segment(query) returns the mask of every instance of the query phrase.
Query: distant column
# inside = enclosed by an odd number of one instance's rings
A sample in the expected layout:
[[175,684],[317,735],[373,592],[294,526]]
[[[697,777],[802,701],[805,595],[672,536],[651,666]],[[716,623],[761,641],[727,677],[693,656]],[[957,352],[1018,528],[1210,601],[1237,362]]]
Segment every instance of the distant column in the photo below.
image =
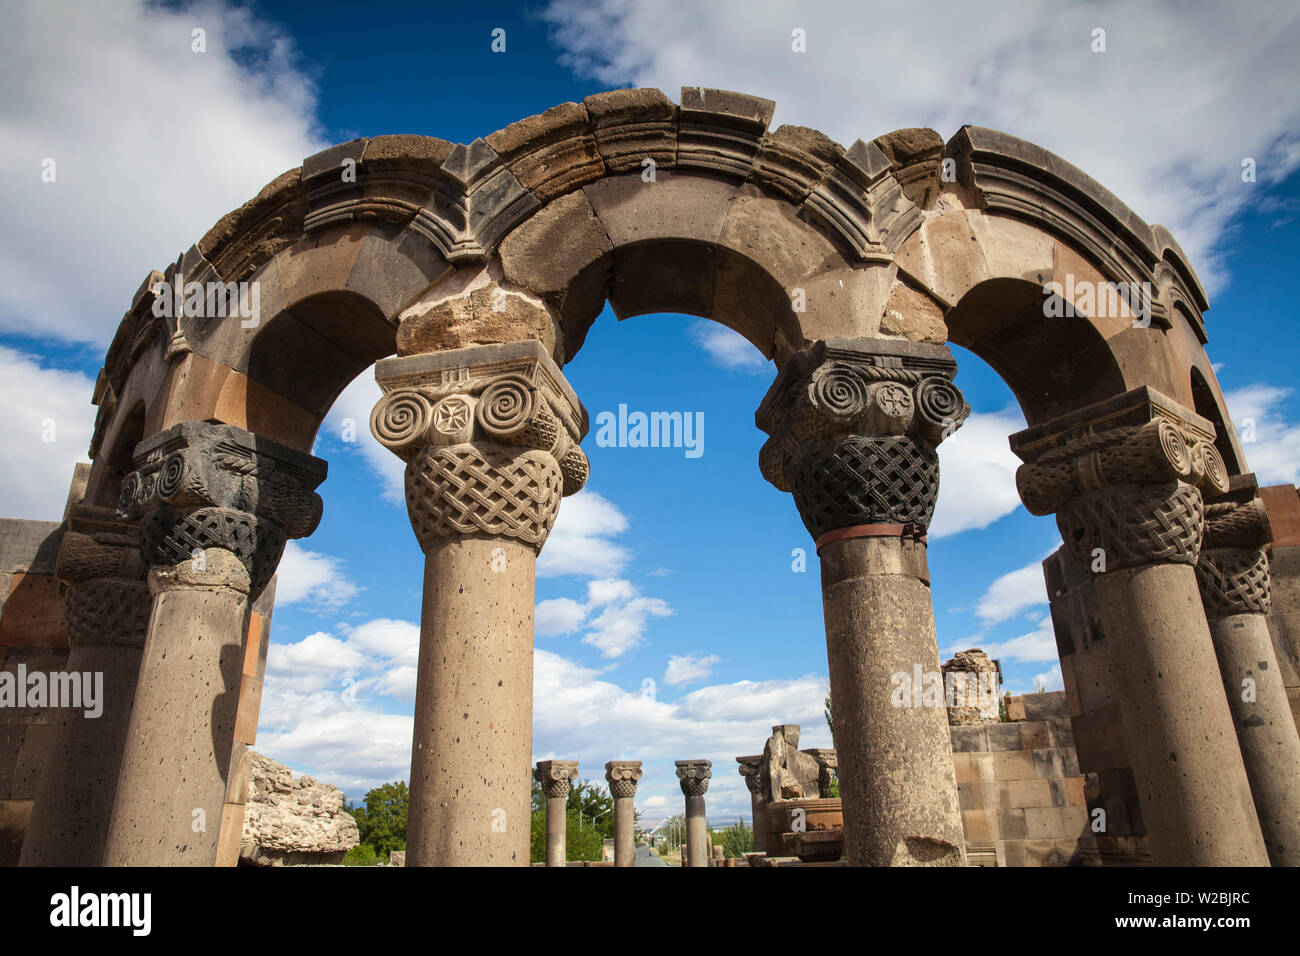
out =
[[675,761],[681,788],[685,798],[686,848],[686,867],[708,867],[708,839],[704,796],[711,776],[711,761],[698,759]]
[[571,789],[571,783],[578,775],[578,762],[569,760],[550,760],[537,763],[535,776],[541,785],[546,799],[546,867],[565,867],[567,862],[566,839],[567,799]]
[[751,796],[751,814],[754,849],[755,852],[765,852],[766,827],[763,818],[763,803],[761,795],[759,775],[762,755],[736,757],[739,766],[739,772],[744,779]]
[[635,867],[635,847],[633,831],[635,818],[634,799],[638,782],[643,774],[641,761],[621,760],[606,763],[606,777],[614,804],[614,850],[616,867]]

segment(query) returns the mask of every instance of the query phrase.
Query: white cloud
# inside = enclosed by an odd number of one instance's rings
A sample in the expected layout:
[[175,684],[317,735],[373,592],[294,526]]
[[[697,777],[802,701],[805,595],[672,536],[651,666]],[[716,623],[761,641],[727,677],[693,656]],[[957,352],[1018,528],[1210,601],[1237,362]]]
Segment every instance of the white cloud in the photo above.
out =
[[[966,123],[990,126],[1036,143],[1060,155],[1101,182],[1147,221],[1169,226],[1211,291],[1224,283],[1218,240],[1231,217],[1300,165],[1300,100],[1293,96],[1298,74],[1294,50],[1300,46],[1300,8],[1286,2],[1189,6],[1172,1],[1145,3],[986,3],[974,18],[966,0],[927,3],[924,17],[898,16],[895,5],[848,0],[816,4],[725,0],[704,5],[681,0],[649,5],[612,0],[555,0],[544,12],[574,71],[609,84],[659,87],[675,98],[681,86],[716,87],[760,95],[777,101],[773,127],[786,122],[820,129],[844,145],[904,127],[930,126],[948,138]],[[1242,157],[1256,159],[1260,184],[1241,182]],[[807,53],[791,52],[791,29],[806,30]],[[1092,29],[1106,29],[1106,53],[1091,52]],[[863,78],[863,62],[884,84]],[[1134,108],[1137,102],[1161,104],[1159,110]]]
[[537,577],[554,577],[571,574],[585,576],[605,576],[617,574],[627,565],[631,555],[626,548],[608,539],[625,531],[628,526],[628,519],[614,504],[594,491],[586,489],[563,499],[556,522],[538,558]]
[[696,682],[707,678],[711,673],[713,665],[722,659],[716,655],[711,655],[696,657],[688,655],[683,656],[673,655],[669,659],[663,679],[666,684],[678,686]]
[[1007,436],[1026,427],[1018,408],[1013,406],[995,413],[973,413],[960,428],[939,445],[940,473],[939,495],[928,536],[936,539],[971,529],[982,529],[1017,509],[1021,505],[1015,483],[1015,474],[1020,462],[1010,450]]
[[76,463],[85,460],[93,429],[92,380],[78,373],[42,367],[36,358],[0,345],[0,406],[6,411],[0,418],[0,447],[5,448],[5,467],[0,470],[0,500],[4,501],[4,515],[15,518],[61,521]]
[[369,666],[369,662],[365,654],[345,641],[324,632],[314,632],[295,644],[273,643],[269,645],[266,666],[268,679],[273,678],[284,686],[307,692],[319,690],[338,678],[353,675]]
[[989,587],[977,603],[975,614],[985,625],[993,625],[1009,619],[1032,607],[1046,604],[1048,599],[1042,565],[1040,559],[998,577]]
[[716,363],[730,369],[771,370],[771,363],[752,343],[730,328],[709,320],[697,320],[689,326],[689,337],[708,353]]
[[407,621],[380,618],[370,620],[346,631],[349,642],[368,655],[375,655],[405,665],[415,665],[418,659],[420,632],[419,625]]
[[1050,616],[1045,616],[1037,625],[1034,630],[1002,642],[985,642],[979,645],[991,659],[1000,659],[1005,664],[1009,662],[1058,662],[1059,657]]
[[277,580],[275,602],[278,607],[309,601],[315,610],[334,610],[349,602],[359,594],[361,589],[343,571],[344,562],[339,558],[308,550],[292,540],[287,543],[277,570]]
[[588,606],[568,598],[559,598],[539,602],[535,607],[534,628],[536,636],[551,637],[571,633],[579,628],[585,621],[588,613]]
[[[607,578],[589,581],[587,587],[587,601],[582,603],[569,598],[558,598],[539,602],[535,607],[534,629],[537,636],[551,637],[572,633],[586,624],[588,632],[581,641],[596,648],[607,658],[619,657],[641,644],[650,617],[666,617],[675,613],[664,600],[641,596],[639,591],[631,582],[624,579]],[[597,610],[601,611],[593,619],[589,616]]]
[[[267,182],[323,147],[314,127],[315,96],[312,85],[296,67],[294,46],[282,32],[244,8],[219,0],[176,6],[125,0],[111,4],[88,0],[23,0],[6,6],[4,31],[0,31],[0,83],[5,91],[4,117],[0,119],[0,163],[8,172],[0,181],[0,207],[5,209],[6,227],[0,239],[0,330],[106,344],[148,270],[165,266],[201,237],[223,215],[252,198]],[[191,30],[206,29],[206,53],[191,50]],[[42,163],[55,160],[55,182],[42,182]],[[181,92],[184,108],[167,95]]]
[[641,643],[648,625],[648,617],[670,617],[674,612],[666,602],[658,598],[636,597],[631,600],[607,606],[590,624],[590,632],[582,639],[583,643],[595,647],[605,658],[615,658],[627,653]]
[[1286,420],[1283,403],[1292,393],[1291,389],[1258,383],[1225,393],[1224,398],[1246,456],[1248,469],[1254,472],[1261,485],[1284,483],[1295,485],[1300,479],[1300,426]]
[[[718,820],[749,814],[749,796],[734,762],[735,755],[759,752],[774,723],[801,723],[804,729],[801,747],[829,746],[830,738],[821,713],[828,680],[812,675],[791,680],[743,681],[701,688],[677,700],[658,700],[653,693],[624,690],[597,671],[540,648],[534,652],[534,753],[580,760],[582,777],[600,782],[603,764],[610,759],[640,759],[646,767],[636,800],[649,822],[680,809],[682,800],[672,760],[703,757],[714,762],[714,777],[709,792],[709,817]],[[256,749],[346,790],[354,797],[387,780],[409,779],[415,670],[408,661],[418,629],[413,622],[376,620],[352,630],[344,640],[319,632],[291,645],[272,644]]]

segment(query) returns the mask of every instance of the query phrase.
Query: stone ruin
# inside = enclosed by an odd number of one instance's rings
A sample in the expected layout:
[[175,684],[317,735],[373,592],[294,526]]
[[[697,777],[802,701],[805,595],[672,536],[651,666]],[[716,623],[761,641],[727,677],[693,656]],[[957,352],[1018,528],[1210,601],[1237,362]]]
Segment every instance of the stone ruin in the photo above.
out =
[[249,780],[246,809],[243,821],[240,854],[240,863],[263,866],[340,864],[346,852],[360,843],[359,829],[353,816],[344,809],[344,794],[338,787],[318,782],[310,776],[295,777],[288,767],[258,753],[250,752]]
[[[515,865],[528,858],[528,832],[494,825],[529,818],[534,568],[563,501],[586,483],[588,413],[564,373],[607,301],[620,319],[664,311],[703,315],[736,331],[772,360],[776,377],[756,411],[761,475],[791,498],[819,555],[847,861],[860,866],[966,863],[974,811],[955,771],[954,730],[989,748],[1007,731],[990,722],[950,727],[946,707],[897,708],[881,690],[895,671],[939,672],[926,542],[939,484],[938,446],[969,416],[949,342],[971,349],[1002,375],[1030,424],[1011,438],[1019,497],[1033,515],[1055,515],[1065,547],[1045,565],[1070,714],[1050,717],[1048,741],[1073,733],[1082,769],[1112,780],[1088,798],[1139,803],[1151,859],[1164,865],[1300,865],[1300,737],[1295,730],[1300,642],[1295,488],[1258,489],[1206,353],[1208,296],[1175,239],[1062,158],[1000,131],[965,125],[946,141],[934,130],[902,129],[843,146],[804,126],[769,128],[775,103],[742,93],[687,86],[676,103],[656,89],[614,90],[555,107],[466,145],[409,135],[358,138],[309,157],[229,214],[162,271],[148,271],[123,316],[94,387],[95,431],[60,518],[4,523],[0,667],[102,672],[108,693],[102,719],[0,707],[0,860],[31,865],[235,865],[240,855],[248,748],[255,740],[277,563],[287,543],[316,529],[327,463],[310,453],[335,397],[372,363],[382,394],[370,417],[373,435],[404,462],[410,525],[426,556],[422,651],[431,663],[458,653],[457,669],[422,664],[412,750],[409,865]],[[258,320],[164,308],[192,283],[227,290],[257,283]],[[810,767],[781,738],[776,788],[810,790]],[[492,637],[478,654],[459,654],[456,636],[467,626]],[[1004,759],[992,748],[980,764],[1016,763],[1027,784],[1033,754]],[[221,824],[189,831],[194,807]],[[1247,677],[1259,686],[1251,702],[1235,691]],[[1143,288],[1140,303],[1113,293]]]

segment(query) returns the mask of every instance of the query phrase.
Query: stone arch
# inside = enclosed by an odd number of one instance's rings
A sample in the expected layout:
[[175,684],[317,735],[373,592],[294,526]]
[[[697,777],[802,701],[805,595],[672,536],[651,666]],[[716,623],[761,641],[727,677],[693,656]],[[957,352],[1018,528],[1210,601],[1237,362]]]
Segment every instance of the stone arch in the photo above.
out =
[[[779,375],[756,417],[771,437],[759,459],[764,475],[794,497],[821,551],[832,670],[851,677],[835,698],[864,704],[845,726],[849,748],[872,749],[879,774],[843,762],[855,862],[959,861],[961,832],[945,728],[872,707],[880,648],[937,664],[924,546],[940,442],[970,411],[954,385],[949,339],[982,355],[1014,389],[1031,427],[1012,440],[1025,463],[1022,497],[1040,513],[1059,512],[1089,533],[1124,538],[1136,512],[1155,508],[1157,532],[1114,549],[1142,571],[1173,569],[1154,590],[1139,574],[1104,578],[1115,608],[1152,594],[1199,607],[1191,572],[1203,517],[1200,495],[1226,491],[1225,467],[1244,468],[1204,349],[1206,296],[1177,244],[1076,168],[1036,145],[981,127],[965,127],[946,143],[932,130],[904,129],[846,148],[803,126],[768,129],[774,103],[744,94],[687,87],[676,104],[657,90],[616,90],[558,106],[466,145],[409,134],[352,140],[308,158],[229,214],[164,272],[150,273],[119,328],[95,393],[99,409],[90,486],[102,501],[122,460],[119,448],[141,433],[125,501],[170,595],[149,619],[150,634],[175,641],[185,607],[230,648],[243,639],[233,626],[285,543],[314,529],[325,465],[305,454],[334,397],[366,366],[379,360],[381,441],[408,462],[408,505],[426,557],[426,586],[440,593],[424,636],[454,643],[458,629],[487,626],[508,638],[512,655],[495,730],[455,732],[490,768],[514,767],[530,717],[532,564],[563,496],[586,481],[585,410],[561,374],[607,301],[620,319],[663,310],[702,315],[735,329],[775,363]],[[1165,773],[1153,793],[1172,797],[1171,826],[1200,826],[1184,809],[1228,802],[1206,780],[1225,771],[1241,797],[1221,709],[1180,725],[1172,711],[1218,676],[1174,658],[1156,722],[1217,741],[1178,781]],[[483,799],[445,796],[451,765],[427,765],[412,828],[474,835],[459,849],[422,846],[411,860],[517,860],[493,848]],[[160,295],[182,281],[257,289],[257,317],[158,316]],[[138,686],[150,713],[205,675],[168,670],[148,644]],[[1048,286],[1141,289],[1141,312],[1064,292],[1081,314],[1047,317]],[[108,860],[153,863],[145,816],[115,815]],[[1256,861],[1246,820],[1197,844],[1205,862]],[[1154,653],[1207,632],[1173,614],[1128,637]],[[132,739],[123,774],[138,794],[164,740]],[[200,755],[186,807],[213,801],[227,783]],[[417,708],[417,732],[439,740],[441,698],[458,691],[442,685]],[[1140,712],[1149,693],[1140,664],[1129,666],[1127,691]],[[217,569],[183,567],[194,543],[215,553]],[[494,599],[468,608],[460,582],[472,579]],[[507,555],[509,571],[483,586],[479,572]],[[504,769],[503,802],[527,791]],[[905,742],[872,741],[872,719]],[[503,726],[517,731],[507,748],[492,750]],[[1236,451],[1215,465],[1214,439]],[[889,802],[934,794],[897,813]],[[198,474],[202,495],[177,480]]]

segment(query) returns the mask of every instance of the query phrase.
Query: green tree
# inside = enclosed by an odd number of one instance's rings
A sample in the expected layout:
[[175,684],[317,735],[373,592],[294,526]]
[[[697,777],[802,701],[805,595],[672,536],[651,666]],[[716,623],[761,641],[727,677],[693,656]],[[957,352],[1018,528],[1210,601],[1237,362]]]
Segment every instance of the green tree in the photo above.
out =
[[722,846],[726,858],[740,858],[746,853],[754,852],[754,838],[752,829],[744,825],[743,820],[734,825],[719,831],[714,831],[714,844]]
[[[566,801],[566,858],[570,861],[598,861],[602,858],[603,840],[613,838],[613,800],[606,788],[589,781],[581,780],[573,783]],[[545,797],[540,783],[534,778],[532,788],[532,812],[530,824],[530,862],[545,862]]]
[[384,784],[367,792],[362,806],[349,805],[345,807],[357,821],[362,844],[368,845],[380,860],[386,860],[392,850],[405,850],[409,799],[409,790],[405,781]]

